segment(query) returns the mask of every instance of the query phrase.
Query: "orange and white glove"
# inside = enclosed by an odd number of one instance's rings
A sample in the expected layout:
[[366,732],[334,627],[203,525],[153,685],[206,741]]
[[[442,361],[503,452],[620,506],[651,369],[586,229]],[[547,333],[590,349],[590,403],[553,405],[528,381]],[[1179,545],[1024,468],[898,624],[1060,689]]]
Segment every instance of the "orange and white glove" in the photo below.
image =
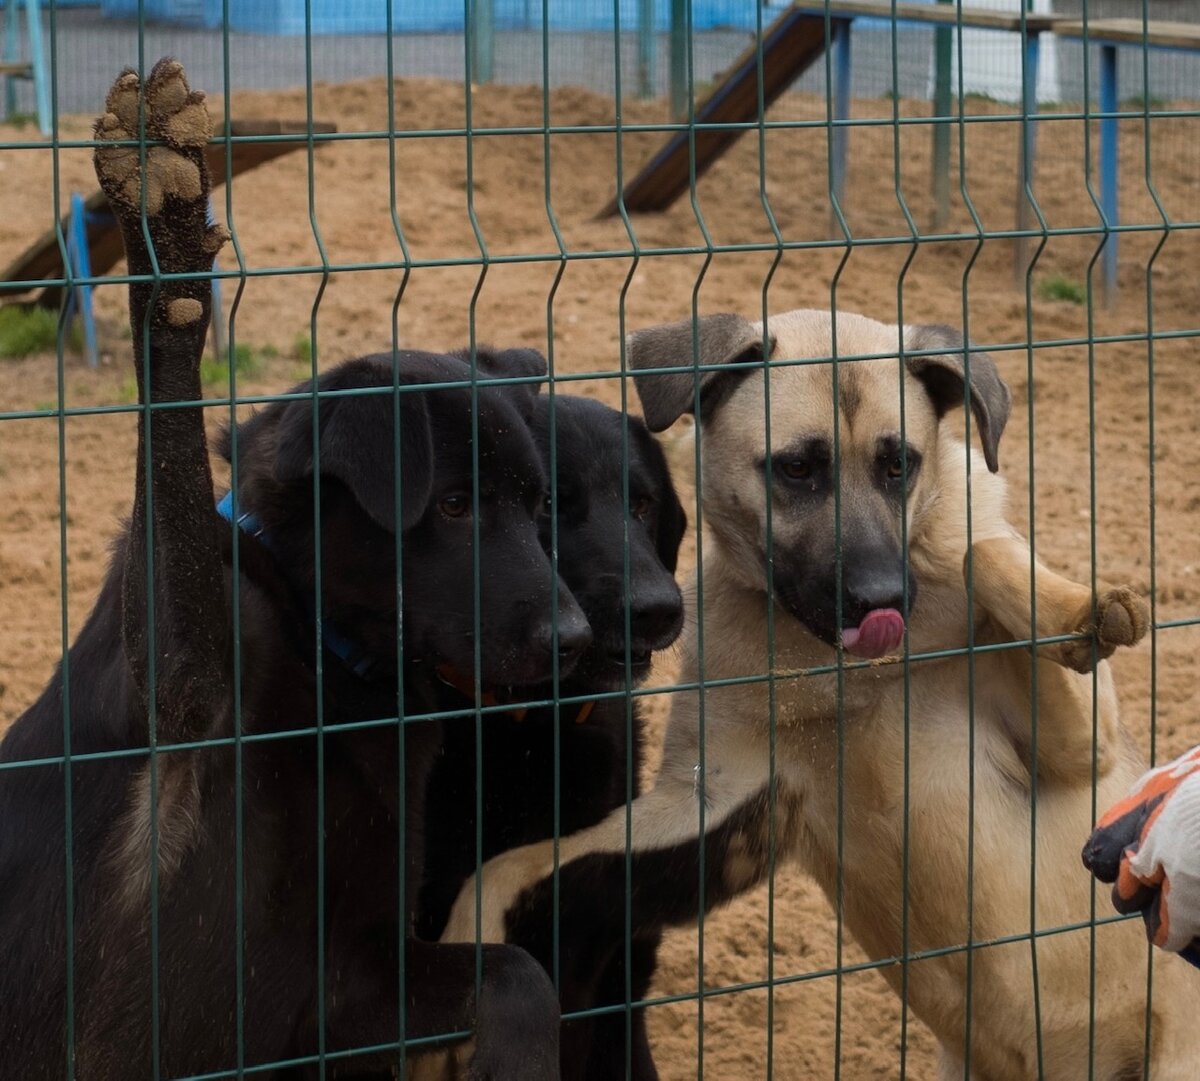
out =
[[1102,882],[1113,883],[1112,902],[1121,913],[1142,912],[1149,941],[1164,949],[1177,952],[1200,968],[1200,746],[1175,760],[1144,774],[1127,797],[1105,812],[1083,850],[1083,864]]

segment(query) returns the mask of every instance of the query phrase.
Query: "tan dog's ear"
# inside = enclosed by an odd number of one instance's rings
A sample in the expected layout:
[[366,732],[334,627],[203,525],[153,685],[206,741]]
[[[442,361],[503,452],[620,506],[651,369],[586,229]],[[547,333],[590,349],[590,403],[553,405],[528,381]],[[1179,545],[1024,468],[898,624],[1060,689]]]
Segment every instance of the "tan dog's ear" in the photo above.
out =
[[[723,313],[657,326],[634,332],[628,339],[627,348],[630,366],[637,372],[635,383],[643,408],[645,422],[653,432],[663,431],[683,414],[694,412],[696,381],[698,377],[702,407],[707,414],[730,388],[751,369],[745,367],[728,370],[657,372],[652,369],[708,367],[761,361],[765,353],[761,331],[740,315]],[[775,345],[773,337],[765,350],[768,356]]]
[[945,348],[948,354],[908,357],[906,362],[909,371],[922,382],[940,418],[952,408],[964,404],[966,376],[964,353],[968,353],[970,376],[969,396],[988,470],[998,472],[998,445],[1009,416],[1011,399],[1010,393],[990,356],[971,347],[959,331],[943,325],[921,325],[906,328],[905,349],[922,351]]

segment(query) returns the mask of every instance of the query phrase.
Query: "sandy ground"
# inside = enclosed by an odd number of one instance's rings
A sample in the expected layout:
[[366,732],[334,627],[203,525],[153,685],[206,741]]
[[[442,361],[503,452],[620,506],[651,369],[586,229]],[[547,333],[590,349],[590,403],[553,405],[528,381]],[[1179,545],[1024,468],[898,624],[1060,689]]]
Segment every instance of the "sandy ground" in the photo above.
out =
[[[1035,525],[1039,551],[1055,568],[1087,580],[1094,557],[1099,576],[1151,591],[1160,625],[1200,617],[1200,409],[1196,392],[1200,236],[1188,229],[1164,235],[1146,175],[1171,221],[1196,221],[1200,180],[1168,152],[1200,138],[1200,120],[1154,120],[1148,161],[1141,121],[1122,123],[1122,220],[1154,227],[1122,238],[1118,302],[1110,309],[1039,298],[1035,285],[1055,273],[1082,284],[1098,246],[1096,235],[1050,236],[1037,256],[1030,299],[1013,284],[1013,242],[975,236],[1013,227],[1017,126],[1006,121],[965,125],[965,169],[959,172],[959,129],[954,129],[954,206],[942,233],[911,244],[912,229],[930,229],[928,128],[866,125],[853,131],[844,224],[858,243],[849,250],[830,223],[824,128],[769,129],[761,160],[757,133],[745,137],[700,183],[696,201],[624,224],[593,218],[615,191],[618,147],[628,176],[656,149],[662,135],[600,132],[536,135],[363,138],[297,154],[239,178],[217,198],[249,277],[225,283],[225,308],[239,342],[278,350],[240,390],[270,393],[305,375],[295,339],[313,332],[320,366],[391,343],[449,349],[469,339],[550,349],[558,373],[608,372],[618,367],[620,331],[701,311],[837,306],[885,319],[962,325],[993,353],[1014,390],[1015,412],[1001,451],[1017,523]],[[694,928],[669,935],[654,991],[663,996],[695,991],[702,959],[705,1002],[666,1003],[652,1010],[652,1035],[664,1078],[815,1078],[933,1077],[933,1041],[872,971],[825,976],[838,963],[837,923],[817,889],[793,868],[775,881],[773,957],[769,958],[769,894],[765,887],[705,920],[702,946]],[[6,419],[0,426],[0,730],[30,702],[61,655],[64,603],[69,634],[81,626],[104,570],[109,540],[131,500],[135,417],[119,411],[85,417]],[[1116,665],[1124,716],[1144,747],[1171,754],[1200,739],[1196,667],[1200,628],[1168,625]],[[128,406],[132,393],[121,289],[98,294],[105,358],[94,372],[75,356],[3,361],[0,410],[53,410],[60,390],[67,407]],[[1092,229],[1100,220],[1085,183],[1085,133],[1079,121],[1044,121],[1036,194],[1048,228]],[[51,221],[55,161],[45,148],[0,156],[0,263],[28,244]],[[395,84],[396,125],[429,133],[464,126],[462,87],[408,79]],[[377,80],[316,88],[312,110],[347,131],[381,131],[387,124],[387,86]],[[477,127],[541,126],[544,100],[534,88],[484,88],[474,96]],[[547,102],[552,123],[584,127],[614,123],[612,101],[566,88]],[[235,114],[303,117],[304,93],[295,91],[237,95]],[[95,187],[86,150],[61,150],[56,165],[60,193]],[[793,94],[772,109],[770,120],[823,121],[824,100]],[[332,266],[399,262],[402,237],[416,268],[319,271],[323,257]],[[775,977],[803,977],[775,988],[710,992],[766,978],[771,960]],[[588,381],[582,389],[620,405],[620,379]],[[639,103],[623,112],[625,123],[662,120],[661,105]],[[857,102],[858,118],[891,117],[891,101]],[[1096,335],[1166,338],[1084,345],[1089,329]],[[786,242],[821,245],[776,254],[774,227]],[[64,137],[86,136],[87,120],[67,119]],[[631,257],[638,250],[691,248],[693,253]],[[847,937],[841,959],[851,965],[864,957]],[[764,247],[705,255],[707,244]],[[297,266],[315,269],[285,276],[260,271]],[[902,102],[904,115],[920,115],[923,106]]]

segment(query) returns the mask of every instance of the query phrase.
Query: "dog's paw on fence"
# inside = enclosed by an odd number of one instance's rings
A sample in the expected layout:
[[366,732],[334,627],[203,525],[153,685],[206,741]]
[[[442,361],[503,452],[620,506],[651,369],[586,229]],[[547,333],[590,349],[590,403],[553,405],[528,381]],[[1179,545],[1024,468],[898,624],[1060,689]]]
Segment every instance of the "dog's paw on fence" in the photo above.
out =
[[[106,98],[106,112],[95,124],[96,147],[94,162],[97,176],[122,227],[131,273],[153,273],[155,260],[160,271],[167,273],[203,272],[211,268],[213,257],[228,238],[225,228],[208,222],[208,200],[211,184],[204,151],[213,129],[202,92],[190,90],[182,64],[168,57],[157,62],[143,88],[136,72],[126,68],[116,80]],[[202,316],[201,298],[207,282],[170,282],[162,287],[162,309],[169,322],[177,325],[194,322]],[[154,260],[149,256],[142,225],[143,197],[148,230],[153,246]],[[157,143],[143,148],[137,145],[142,122],[147,142]]]
[[1127,586],[1103,590],[1096,596],[1094,612],[1090,604],[1080,613],[1078,625],[1072,629],[1075,633],[1087,635],[1087,639],[1063,643],[1062,652],[1064,663],[1075,671],[1086,673],[1091,672],[1096,660],[1109,658],[1117,648],[1136,645],[1149,630],[1149,612],[1146,602]]

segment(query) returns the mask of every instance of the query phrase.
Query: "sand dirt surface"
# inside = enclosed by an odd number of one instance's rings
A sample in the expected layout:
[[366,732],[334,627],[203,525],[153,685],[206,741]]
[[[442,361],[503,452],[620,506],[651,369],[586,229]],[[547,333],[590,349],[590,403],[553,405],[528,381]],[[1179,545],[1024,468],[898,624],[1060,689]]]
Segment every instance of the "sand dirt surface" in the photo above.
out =
[[[700,182],[694,207],[687,198],[664,214],[598,221],[595,216],[617,189],[617,148],[627,177],[658,147],[662,134],[587,130],[616,122],[613,101],[581,91],[488,87],[474,93],[472,124],[484,129],[565,125],[585,131],[464,137],[463,87],[429,80],[401,80],[394,85],[395,124],[423,135],[361,137],[297,153],[242,176],[217,194],[217,212],[235,232],[221,265],[245,265],[247,277],[224,284],[224,307],[239,342],[272,353],[238,387],[245,394],[280,390],[307,374],[297,336],[313,336],[319,366],[391,345],[452,349],[470,340],[551,349],[555,371],[574,374],[617,370],[621,329],[685,317],[695,301],[703,312],[838,306],[888,320],[965,324],[976,343],[989,346],[1014,392],[1014,415],[1001,449],[1016,524],[1035,527],[1039,552],[1054,568],[1087,581],[1091,572],[1151,594],[1162,630],[1116,663],[1123,714],[1142,747],[1171,755],[1200,740],[1200,629],[1185,622],[1200,616],[1200,345],[1200,233],[1185,229],[1166,235],[1146,175],[1170,221],[1196,221],[1200,183],[1170,150],[1200,140],[1200,119],[1154,120],[1148,149],[1141,120],[1122,122],[1122,221],[1148,227],[1121,237],[1119,294],[1113,308],[1093,306],[1040,298],[1036,285],[1054,274],[1082,284],[1100,243],[1096,235],[1054,235],[1039,247],[1030,292],[1013,286],[1013,241],[979,235],[1013,228],[1019,127],[1002,119],[964,125],[965,170],[955,127],[953,213],[939,232],[912,244],[913,228],[931,228],[929,128],[864,125],[853,130],[844,216],[854,247],[831,224],[824,100],[794,95],[779,100],[768,119],[812,122],[812,126],[769,130],[748,135]],[[710,989],[806,974],[769,992],[759,987],[712,994],[702,1004],[675,1001],[652,1009],[652,1034],[663,1078],[730,1079],[834,1077],[868,1079],[934,1076],[934,1042],[872,970],[825,976],[839,961],[837,924],[823,896],[796,868],[784,868],[770,893],[761,888],[693,928],[668,935],[653,993],[664,996]],[[98,415],[4,420],[0,425],[0,730],[34,698],[88,612],[106,565],[110,539],[131,503],[136,417],[121,408]],[[133,396],[121,288],[98,291],[104,363],[93,372],[76,356],[1,361],[0,410],[54,409],[60,392],[67,407],[128,406]],[[7,150],[0,160],[0,263],[12,257],[52,221],[52,193],[95,188],[87,150]],[[1085,182],[1085,132],[1079,120],[1041,122],[1036,193],[1048,229],[1093,229],[1100,219]],[[388,124],[388,84],[375,80],[314,88],[312,113],[347,132],[380,133]],[[305,93],[298,91],[236,94],[234,115],[304,117]],[[622,383],[612,378],[571,385],[620,406]],[[637,103],[622,110],[624,123],[662,121],[662,105]],[[855,118],[889,118],[890,100],[856,102]],[[66,118],[63,137],[87,137],[87,118]],[[844,965],[864,960],[848,935],[839,948]],[[901,115],[924,115],[925,105],[900,102]],[[407,252],[416,267],[348,268],[401,262]],[[227,404],[210,409],[213,426],[230,415]],[[666,656],[657,678],[670,679],[672,658]],[[1120,340],[1085,345],[1090,333]],[[709,255],[707,245],[744,247]]]

